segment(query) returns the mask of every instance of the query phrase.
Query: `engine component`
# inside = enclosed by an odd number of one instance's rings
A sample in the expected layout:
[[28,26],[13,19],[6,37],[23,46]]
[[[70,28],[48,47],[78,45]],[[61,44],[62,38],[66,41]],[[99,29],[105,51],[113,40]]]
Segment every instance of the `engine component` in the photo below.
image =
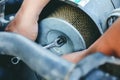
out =
[[3,30],[6,25],[7,24],[12,20],[14,19],[14,16],[10,16],[8,20],[6,19],[5,18],[5,3],[8,1],[6,0],[0,0],[0,31],[2,28]]
[[[100,35],[100,33],[96,25],[90,18],[88,15],[78,8],[67,4],[63,4],[65,5],[62,5],[58,8],[53,13],[49,15],[49,17],[53,17],[64,20],[66,21],[74,27],[77,29],[75,30],[79,30],[78,31],[82,36],[85,42],[86,47],[90,46]],[[71,33],[72,35],[72,32]]]
[[[120,59],[115,58],[113,57],[109,57],[104,55],[100,53],[96,53],[94,54],[93,54],[80,61],[78,64],[80,68],[81,69],[83,69],[81,71],[83,75],[86,75],[87,74],[92,70],[99,67],[101,65],[106,64],[104,63],[109,63],[113,64],[120,65]],[[95,63],[93,64],[91,66],[91,63]]]
[[[111,2],[107,0],[103,1],[93,0],[78,0],[78,2],[73,3],[74,1],[72,0],[70,1],[64,0],[68,3],[66,4],[63,2],[62,6],[56,7],[55,11],[51,14],[50,14],[48,18],[43,20],[42,22],[44,27],[42,28],[45,28],[44,24],[48,24],[49,19],[50,20],[54,20],[50,22],[53,23],[55,21],[57,22],[56,25],[59,23],[61,23],[63,25],[68,25],[66,26],[72,29],[70,30],[73,30],[72,35],[72,36],[76,38],[74,38],[75,40],[73,41],[72,37],[69,37],[71,31],[67,30],[66,29],[64,33],[62,30],[62,29],[58,31],[59,30],[54,29],[55,27],[52,29],[48,29],[50,30],[54,30],[49,32],[51,33],[48,35],[48,39],[44,38],[43,41],[47,40],[45,41],[47,42],[43,46],[51,44],[52,42],[53,41],[60,36],[64,36],[67,41],[63,44],[59,46],[52,46],[53,49],[50,49],[54,52],[60,53],[59,51],[64,52],[62,53],[66,53],[76,51],[78,50],[72,47],[76,47],[76,44],[80,46],[79,50],[85,49],[87,44],[87,47],[93,43],[91,42],[94,42],[100,35],[100,33],[102,33],[106,30],[106,26],[104,26],[105,20],[110,11],[113,10],[113,7],[116,8],[118,7],[119,1],[117,0],[115,1],[116,3],[116,5],[114,4],[114,0],[111,0]],[[90,28],[91,27],[87,28],[85,27],[89,25],[92,26],[93,29],[97,24],[98,28],[97,30],[97,28],[92,31],[91,29],[90,33],[91,32],[89,35],[86,35],[87,33],[86,29],[89,32]],[[74,12],[75,9],[74,17],[75,15],[76,17],[75,20],[71,20],[75,18],[70,18],[72,17],[70,16],[74,14],[69,12]],[[16,51],[21,51],[25,53],[24,51],[19,48],[18,50],[12,48],[16,53],[18,52]],[[77,17],[82,17],[83,15],[87,17],[86,21],[85,19],[85,22],[83,18],[78,19],[80,18]],[[67,48],[66,49],[65,51],[64,47],[67,46],[72,46],[71,50]],[[78,15],[77,12],[77,11],[83,13],[82,16],[77,16],[76,15]],[[79,42],[80,44],[74,41],[79,37],[80,42]],[[105,10],[101,9],[101,6],[105,5],[105,6]],[[85,25],[84,27],[80,25],[78,26],[76,25],[83,23],[85,24],[82,25]],[[6,53],[10,53],[13,51],[7,52],[6,51],[8,50],[6,49],[6,50],[2,52],[0,53],[6,52]],[[83,20],[82,22],[79,22],[77,23],[77,19],[80,20],[80,19]],[[42,65],[39,66],[42,66],[43,71],[46,68],[46,65],[44,65],[44,69]],[[96,6],[90,6],[92,5],[96,5],[96,4],[99,6],[96,10]],[[36,51],[36,47],[35,47],[29,48],[34,51],[34,48],[35,48]],[[97,35],[93,39],[93,37],[92,34]],[[50,76],[52,79],[54,75],[52,74],[53,75],[52,77],[50,72],[50,75],[47,76]],[[26,58],[27,59],[28,59],[26,54],[26,57],[24,58],[24,62]],[[93,40],[94,39],[93,41],[90,39],[92,35]],[[82,31],[80,30],[84,28],[85,30]],[[86,24],[84,23],[87,21],[89,22]],[[62,61],[59,63],[63,65]],[[42,72],[37,72],[40,74],[42,74]],[[83,37],[85,36],[88,36],[88,38]],[[68,32],[69,34],[69,35],[65,33]],[[78,36],[73,36],[73,35],[74,34],[76,35]],[[79,7],[76,7],[76,3],[77,3],[77,6]],[[96,32],[94,33],[93,31],[95,30]],[[30,64],[29,63],[29,62],[25,62],[26,63]],[[53,3],[54,7],[56,6]],[[109,7],[107,6],[106,5],[110,5]],[[71,6],[71,4],[73,5],[75,6]],[[65,16],[63,16],[63,14],[64,13]],[[5,45],[7,44],[8,47],[8,45],[6,42]],[[56,57],[52,55],[54,58]],[[33,65],[29,65],[30,67]],[[40,48],[38,49],[41,49],[41,45]],[[90,24],[94,23],[93,24],[93,25]],[[48,25],[49,26],[51,27],[52,26]],[[83,32],[84,34],[84,35],[82,34]],[[8,48],[8,49],[12,49],[10,48]],[[47,53],[46,50],[45,53]],[[51,54],[51,53],[52,52],[48,53]],[[37,71],[36,68],[35,71]],[[76,74],[75,77],[77,77]],[[61,13],[62,13],[62,14],[58,14]],[[3,39],[2,41],[4,42]],[[72,45],[75,44],[74,46]],[[45,55],[48,56],[50,55]],[[65,76],[64,73],[63,75]],[[58,5],[57,3],[56,5]],[[100,5],[102,4],[104,5]],[[67,9],[68,11],[67,13]],[[69,15],[69,17],[67,16]],[[78,27],[80,26],[80,28]],[[99,32],[98,30],[99,28]],[[9,39],[8,37],[7,39]],[[2,51],[2,49],[0,50]],[[46,64],[48,64],[47,62]],[[57,65],[56,67],[58,67]],[[93,8],[90,8],[91,7]],[[71,9],[73,10],[70,10]],[[62,11],[63,9],[63,12]],[[57,14],[54,14],[55,13]],[[51,18],[52,17],[54,18]],[[19,40],[18,41],[19,43]],[[58,76],[57,77],[58,79]],[[63,79],[63,76],[62,77]],[[55,77],[54,78],[55,80]]]
[[0,0],[0,26],[3,26],[3,24],[10,22],[6,20],[4,18],[5,4],[6,0]]
[[[39,24],[40,24],[39,27],[40,25],[40,30],[39,30],[41,35],[39,35],[39,39],[38,40],[41,45],[44,46],[48,44],[49,44],[54,41],[54,39],[58,37],[58,36],[62,36],[66,37],[67,41],[67,43],[60,47],[54,47],[53,49],[49,49],[54,53],[57,53],[58,55],[62,53],[62,54],[69,53],[76,51],[83,50],[90,46],[101,34],[98,29],[94,22],[92,21],[90,17],[81,10],[78,8],[65,3],[59,2],[57,3],[51,3],[55,6],[53,7],[56,7],[55,12],[54,10],[51,14],[50,13],[48,17],[42,20]],[[60,5],[57,4],[62,4]],[[50,8],[52,8],[51,6]]]
[[[65,21],[58,19],[54,18],[50,18],[48,19],[43,20],[40,24],[40,28],[41,34],[39,38],[40,44],[44,46],[49,44],[54,41],[54,40],[60,36],[64,36],[66,39],[66,43],[64,45],[57,47],[50,48],[51,51],[52,49],[53,53],[60,55],[67,53],[71,53],[71,52],[85,49],[86,47],[83,39],[77,30],[71,25]],[[71,33],[73,34],[70,34]]]
[[106,21],[109,15],[112,11],[113,10],[120,7],[120,0],[104,0],[106,1],[102,0],[98,1],[99,0],[63,0],[61,1],[65,1],[65,2],[75,6],[77,6],[81,9],[87,14],[91,17],[91,18],[96,24],[101,33],[105,32],[108,27],[106,25]]
[[11,59],[11,63],[14,64],[18,64],[20,60],[20,58],[18,57],[12,57]]
[[[53,49],[49,49],[54,53],[58,53],[57,54],[63,53],[61,54],[68,53],[85,49],[89,47],[108,27],[106,25],[106,21],[109,15],[113,9],[119,7],[119,0],[115,1],[111,0],[102,1],[92,0],[82,0],[78,1],[74,0],[63,0],[59,1],[55,0],[57,1],[52,1],[50,5],[49,5],[47,10],[43,11],[43,15],[41,16],[48,14],[47,19],[42,20],[40,23],[40,27],[41,31],[39,39],[38,39],[40,44],[44,46],[51,43],[55,38],[54,39],[55,35],[57,37],[61,35],[59,34],[66,36],[68,40],[68,42],[71,41],[70,43],[66,44],[67,45],[70,44],[69,47],[72,46],[72,48],[68,49],[66,48],[68,47],[64,47],[65,45],[64,45],[60,47],[54,47]],[[70,28],[70,27],[74,27],[73,32],[70,31],[65,25]],[[96,6],[92,6],[95,5],[98,4],[97,6],[99,8],[96,8]],[[103,5],[105,5],[106,6],[103,11],[103,8],[101,7],[105,7]],[[69,35],[73,36],[77,35],[75,36],[77,37],[70,37]],[[74,40],[72,39],[76,39],[76,44]],[[79,39],[77,39],[75,38],[79,37]],[[63,29],[63,27],[65,28],[67,29]],[[71,34],[68,35],[68,32],[69,33]],[[45,12],[48,11],[47,13]],[[107,6],[106,5],[107,2]],[[80,48],[77,48],[78,47]]]
[[110,27],[116,20],[120,15],[120,8],[116,8],[118,9],[113,10],[109,16],[107,20],[107,27]]

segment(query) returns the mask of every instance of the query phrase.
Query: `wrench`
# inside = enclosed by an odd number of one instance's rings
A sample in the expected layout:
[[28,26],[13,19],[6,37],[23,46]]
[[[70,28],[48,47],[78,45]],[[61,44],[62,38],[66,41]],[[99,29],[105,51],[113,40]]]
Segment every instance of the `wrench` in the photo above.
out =
[[44,47],[44,48],[49,49],[55,47],[60,47],[64,45],[67,41],[67,40],[64,36],[60,36],[51,43],[45,46]]

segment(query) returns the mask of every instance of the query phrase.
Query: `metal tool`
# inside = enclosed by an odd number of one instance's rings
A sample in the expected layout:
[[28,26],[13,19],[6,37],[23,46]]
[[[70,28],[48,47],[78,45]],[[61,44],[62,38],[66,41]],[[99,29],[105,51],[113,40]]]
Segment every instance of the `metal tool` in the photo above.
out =
[[43,47],[47,49],[55,47],[60,47],[66,43],[67,41],[67,40],[64,36],[60,36],[51,43]]

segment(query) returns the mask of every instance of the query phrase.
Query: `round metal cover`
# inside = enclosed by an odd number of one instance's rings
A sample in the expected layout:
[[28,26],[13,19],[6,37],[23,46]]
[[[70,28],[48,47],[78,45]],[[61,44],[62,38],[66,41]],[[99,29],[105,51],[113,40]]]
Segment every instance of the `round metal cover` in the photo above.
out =
[[61,19],[55,18],[45,18],[47,19],[43,19],[39,24],[39,29],[40,33],[39,38],[38,40],[41,45],[44,46],[45,46],[53,42],[57,37],[62,36],[66,37],[67,41],[64,45],[60,47],[55,47],[49,49],[54,53],[58,55],[70,53],[72,52],[81,50],[86,49],[86,46],[84,40],[81,35],[77,30],[78,29],[76,29],[69,23]]

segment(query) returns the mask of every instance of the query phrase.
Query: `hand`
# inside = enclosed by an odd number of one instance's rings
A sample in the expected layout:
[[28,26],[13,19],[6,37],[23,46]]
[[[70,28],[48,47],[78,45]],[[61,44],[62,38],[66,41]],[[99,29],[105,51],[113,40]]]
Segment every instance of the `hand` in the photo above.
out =
[[14,20],[7,26],[6,31],[14,32],[22,35],[28,38],[29,39],[34,40],[32,41],[36,40],[38,32],[38,26],[37,22],[39,17],[39,15],[44,7],[48,4],[46,3],[49,3],[50,0],[34,0],[36,1],[32,0],[24,0],[22,5],[18,12],[17,13]]
[[7,26],[6,31],[13,32],[20,34],[28,38],[29,39],[34,41],[35,40],[36,40],[38,32],[38,27],[37,20],[35,21],[29,21],[29,17],[28,20],[24,19],[24,16],[16,16],[14,20]]
[[83,51],[71,53],[72,54],[66,54],[61,57],[65,59],[68,61],[72,62],[73,63],[77,63],[82,59],[88,55],[86,52],[86,50],[83,50]]

